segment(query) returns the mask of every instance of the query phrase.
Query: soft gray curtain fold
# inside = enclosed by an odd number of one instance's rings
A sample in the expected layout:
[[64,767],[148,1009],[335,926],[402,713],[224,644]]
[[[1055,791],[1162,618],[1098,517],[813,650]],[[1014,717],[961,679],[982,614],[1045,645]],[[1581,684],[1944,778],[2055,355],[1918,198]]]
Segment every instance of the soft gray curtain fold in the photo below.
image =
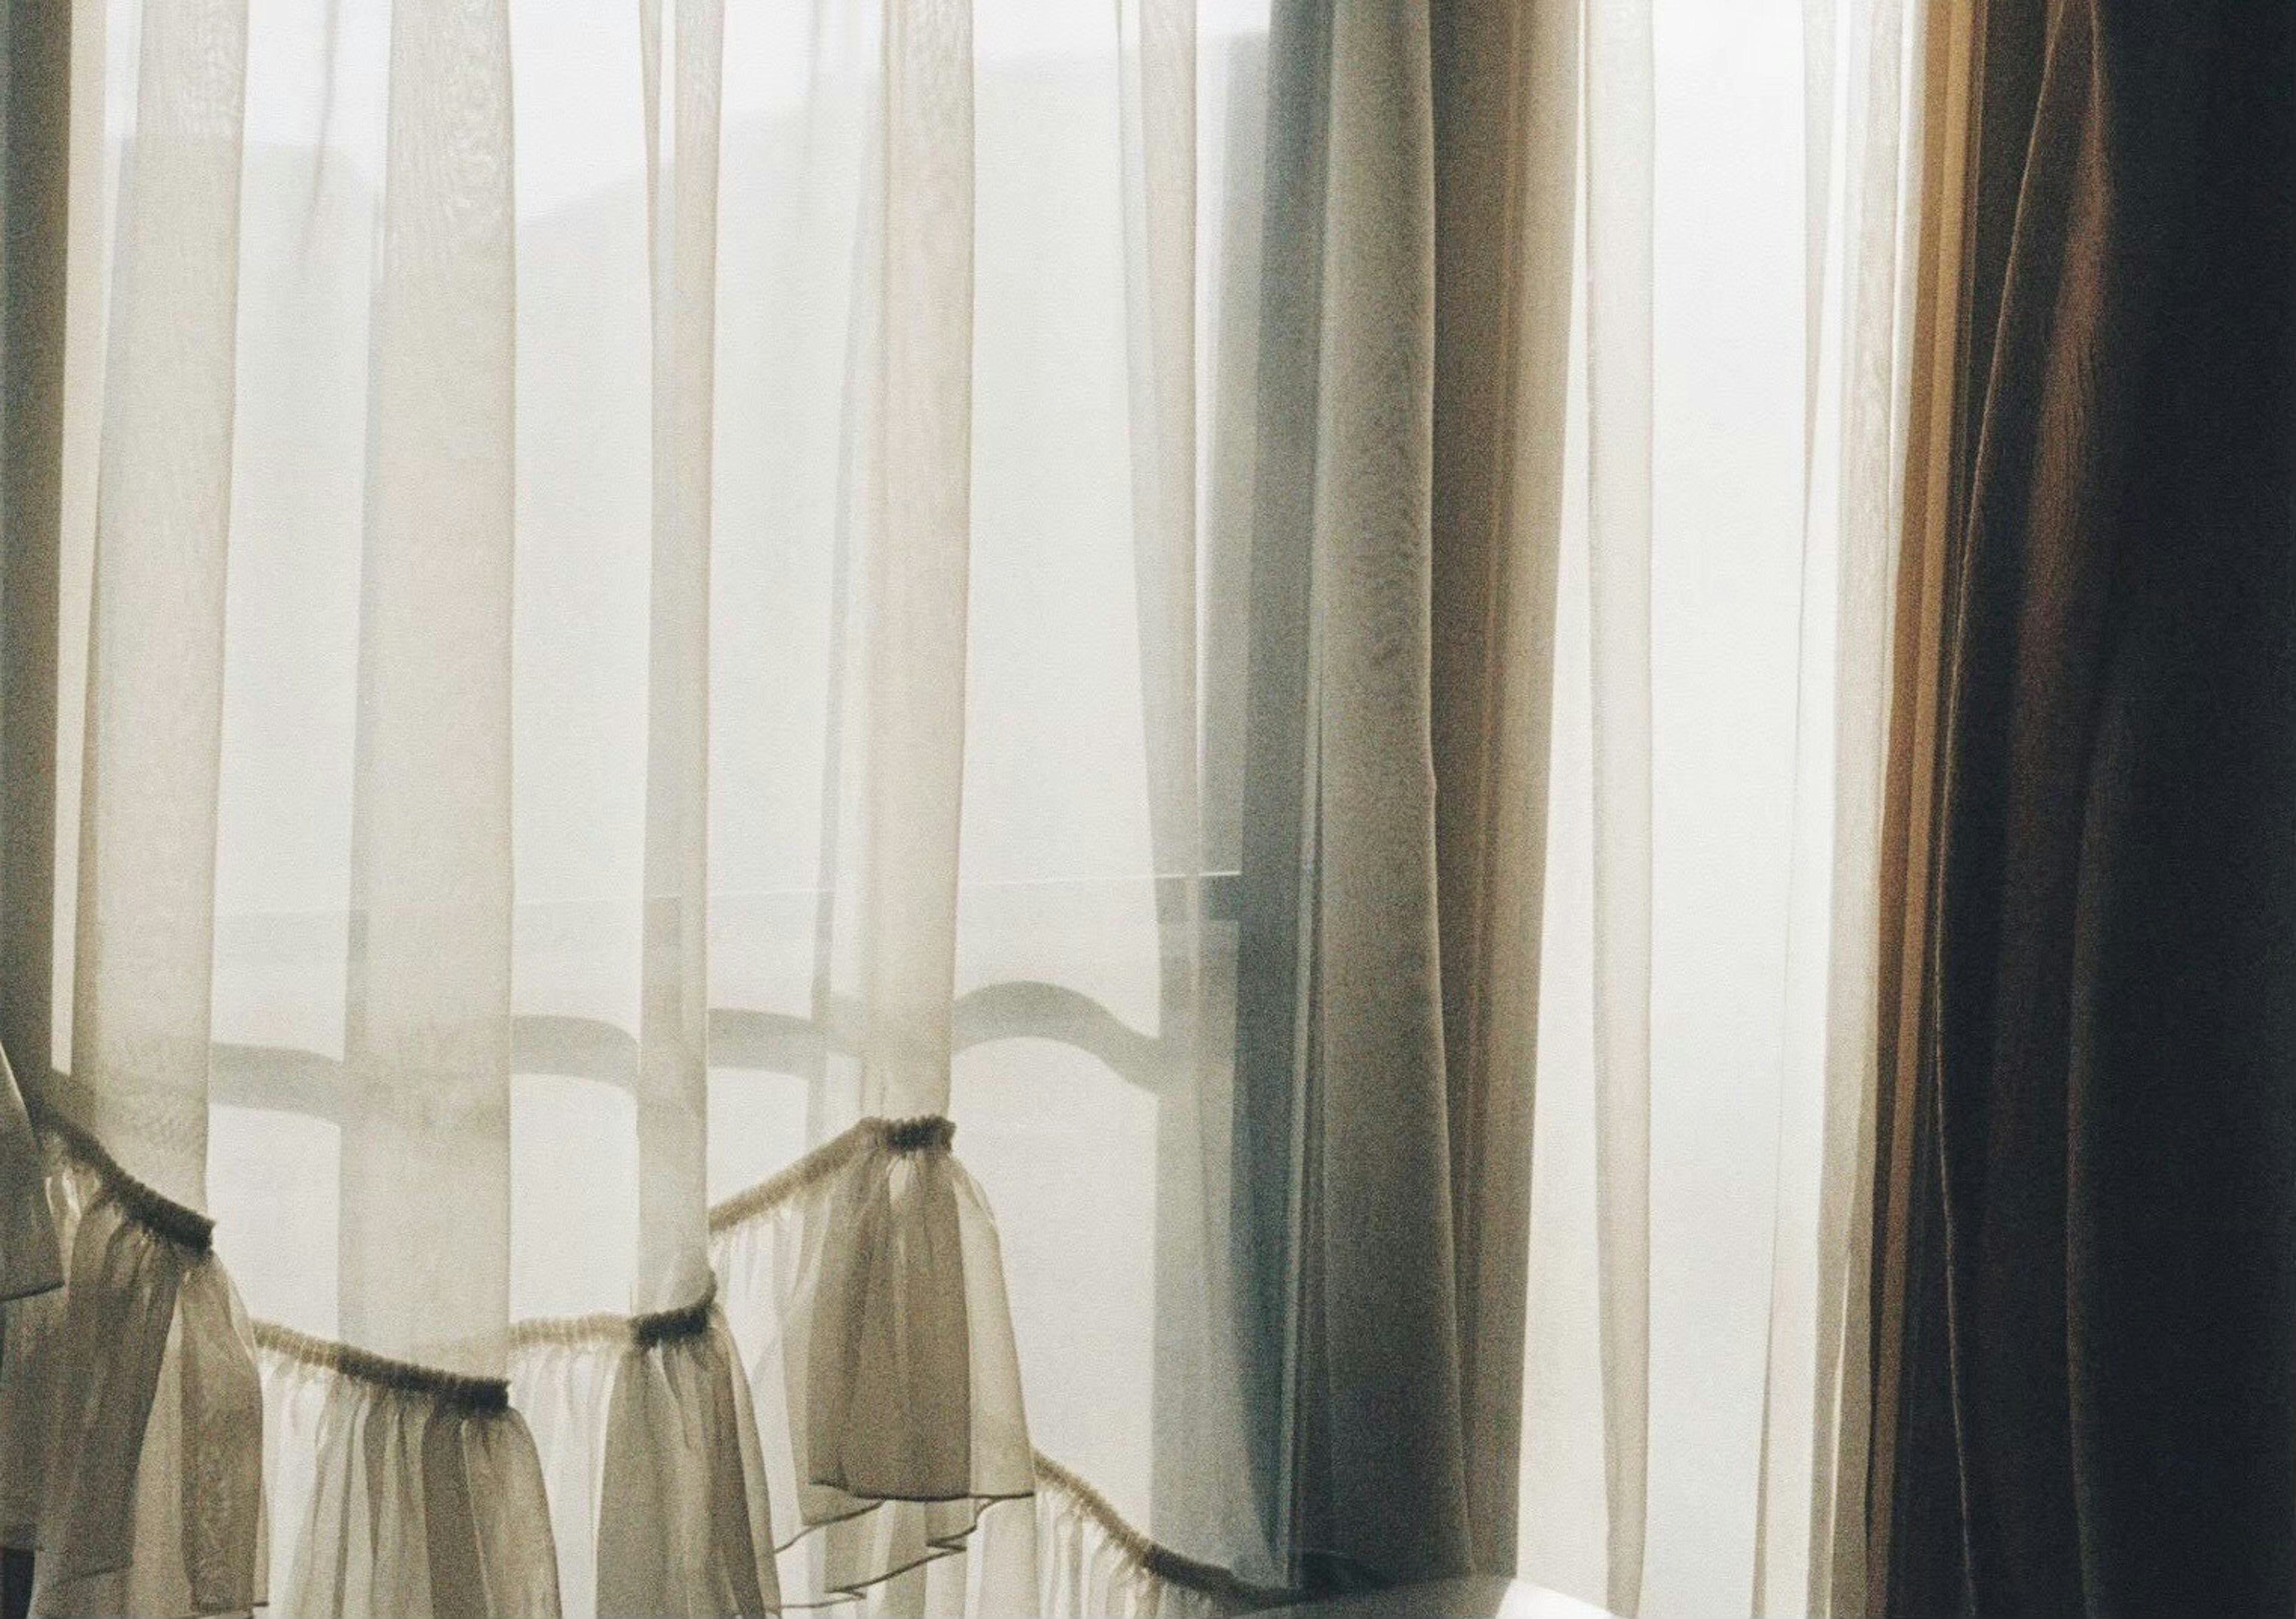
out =
[[1481,1573],[1512,1570],[1516,1553],[1530,1151],[1545,876],[1554,619],[1578,143],[1578,6],[1565,0],[1456,0],[1431,12],[1435,162],[1431,710],[1445,1063],[1465,1476],[1472,1563]]
[[1306,1060],[1314,1109],[1308,1132],[1308,1310],[1303,1353],[1301,1551],[1398,1576],[1423,1577],[1461,1567],[1466,1550],[1433,854],[1434,786],[1430,715],[1433,159],[1428,29],[1423,12],[1405,4],[1339,7],[1331,33],[1319,405],[1315,460],[1309,715],[1315,766],[1308,813],[1316,860],[1308,913],[1316,968]]
[[1577,6],[1469,4],[1435,7],[1278,5],[1274,15],[1245,800],[1238,1068],[1239,1230],[1261,1312],[1242,1322],[1260,1424],[1261,1483],[1296,1570],[1315,1585],[1423,1577],[1513,1566],[1548,705],[1577,131]]
[[44,1171],[37,1141],[13,1073],[0,1054],[0,1301],[37,1294],[56,1287],[62,1281],[62,1266],[55,1230],[45,1196]]
[[4,236],[0,236],[0,276],[4,276],[4,325],[0,325],[0,376],[10,407],[0,419],[0,1043],[35,1088],[48,1071],[54,852],[57,636],[69,140],[72,134],[72,8],[39,0],[12,0],[7,11]]
[[1275,1311],[1257,1323],[1269,1433],[1275,1540],[1310,1583],[1341,1584],[1440,1574],[1464,1566],[1466,1545],[1432,872],[1432,767],[1428,712],[1432,169],[1427,27],[1407,7],[1280,6],[1272,20],[1268,194],[1262,316],[1259,506],[1255,536],[1239,1043],[1239,1184],[1251,1188],[1237,1225],[1266,1266],[1255,1293]]
[[1587,519],[1592,749],[1596,1256],[1603,1394],[1609,1606],[1629,1615],[1638,1609],[1644,1573],[1649,1436],[1652,886],[1652,582],[1655,63],[1650,0],[1587,0],[1584,110],[1587,290]]

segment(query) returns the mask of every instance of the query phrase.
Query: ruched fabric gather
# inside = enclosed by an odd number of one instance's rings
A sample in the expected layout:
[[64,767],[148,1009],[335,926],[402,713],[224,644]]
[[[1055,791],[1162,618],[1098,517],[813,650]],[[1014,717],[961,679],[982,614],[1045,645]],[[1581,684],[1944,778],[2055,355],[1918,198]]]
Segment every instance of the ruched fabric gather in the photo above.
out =
[[35,1552],[34,1615],[270,1611],[287,1616],[763,1615],[804,1607],[934,1613],[1160,1615],[1236,1614],[1281,1597],[1168,1552],[1125,1523],[1089,1484],[1029,1449],[993,1219],[977,1186],[951,1156],[952,1124],[936,1118],[862,1123],[712,1213],[712,1247],[725,1290],[656,1314],[521,1321],[512,1329],[506,1380],[447,1373],[248,1319],[210,1245],[212,1222],[127,1176],[82,1132],[45,1118],[35,1135],[67,1283],[0,1306],[0,1543]]
[[648,1315],[523,1322],[513,1330],[512,1365],[512,1398],[533,1428],[549,1491],[564,1613],[571,1618],[631,1613],[700,1616],[769,1613],[780,1609],[770,1499],[746,1377],[714,1291],[690,1306]]
[[867,1118],[773,1179],[712,1211],[712,1253],[735,1338],[750,1347],[750,1378],[775,1494],[797,1509],[781,1544],[783,1599],[794,1606],[829,1602],[894,1579],[925,1580],[927,1566],[964,1549],[967,1564],[931,1573],[931,1582],[966,1593],[965,1612],[1026,1612],[1035,1602],[1034,1531],[1025,1509],[991,1510],[1030,1495],[1036,1484],[995,1222],[979,1189],[949,1151],[954,1126],[939,1117],[902,1121]]
[[44,1118],[37,1131],[41,1164],[64,1286],[6,1303],[0,1356],[0,1544],[35,1553],[34,1615],[241,1612],[266,1600],[261,1401],[251,1329],[231,1281],[210,1248],[211,1222],[126,1174],[94,1141],[62,1120]]
[[62,1280],[61,1257],[48,1202],[41,1151],[12,1069],[0,1054],[0,1303],[42,1293],[59,1286]]
[[1036,1459],[1040,1600],[1036,1611],[1045,1619],[1216,1619],[1285,1605],[1299,1599],[1300,1593],[1252,1584],[1219,1567],[1185,1558],[1148,1539],[1123,1519],[1093,1485],[1041,1452]]
[[266,1325],[258,1331],[263,1355],[266,1458],[272,1468],[275,1526],[290,1540],[273,1572],[281,1614],[434,1619],[472,1614],[545,1619],[560,1612],[556,1566],[541,1474],[523,1417],[510,1408],[504,1384],[384,1361]]

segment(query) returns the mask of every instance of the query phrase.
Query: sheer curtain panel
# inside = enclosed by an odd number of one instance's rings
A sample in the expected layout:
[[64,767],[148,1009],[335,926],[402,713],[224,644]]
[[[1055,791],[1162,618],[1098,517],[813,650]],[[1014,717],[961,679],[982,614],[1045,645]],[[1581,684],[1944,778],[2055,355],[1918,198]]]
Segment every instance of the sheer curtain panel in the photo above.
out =
[[1920,0],[1792,0],[1724,9],[1667,0],[1588,0],[1577,110],[1585,133],[1562,463],[1551,807],[1538,1029],[1519,1544],[1521,1574],[1627,1615],[1863,1612],[1871,1184],[1876,1092],[1881,834],[1907,437],[1928,9]]
[[5,1043],[25,1093],[1,1096],[0,1536],[32,1612],[323,1615],[1228,1612],[1275,1599],[1282,1575],[1243,1467],[1229,1237],[1236,740],[1211,688],[1234,664],[1237,465],[1210,448],[1253,352],[1267,17],[1197,0],[837,0],[801,9],[685,0],[96,0],[10,11],[7,230]]
[[0,492],[0,1040],[23,1093],[0,1092],[0,1595],[37,1613],[1230,1615],[1315,1589],[1513,1570],[1632,1613],[1847,1610],[1863,1590],[1866,1315],[1892,610],[1913,349],[1923,0],[16,0],[9,8]]

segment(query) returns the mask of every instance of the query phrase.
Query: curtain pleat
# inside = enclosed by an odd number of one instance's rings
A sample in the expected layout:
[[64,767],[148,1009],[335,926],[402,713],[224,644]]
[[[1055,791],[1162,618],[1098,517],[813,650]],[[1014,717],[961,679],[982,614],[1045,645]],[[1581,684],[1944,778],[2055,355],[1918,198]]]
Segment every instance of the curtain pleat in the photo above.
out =
[[467,1377],[501,1378],[507,1354],[511,914],[510,741],[512,501],[512,244],[509,43],[504,0],[403,0],[392,7],[384,183],[372,317],[357,743],[351,826],[352,911],[345,1042],[350,1112],[344,1124],[341,1309],[344,1340],[362,1350]]
[[1295,1566],[1298,1376],[1290,1332],[1315,1271],[1303,1255],[1307,1136],[1312,1108],[1306,1035],[1314,1005],[1313,949],[1305,874],[1315,867],[1316,729],[1309,717],[1315,659],[1311,637],[1316,426],[1319,410],[1330,65],[1330,7],[1285,3],[1270,6],[1253,360],[1247,604],[1239,729],[1235,1001],[1229,1262],[1237,1275],[1234,1327],[1254,1501],[1274,1565],[1287,1576]]
[[264,1599],[258,1399],[251,1344],[235,1292],[209,1248],[204,1198],[225,565],[230,503],[241,149],[248,19],[242,1],[153,8],[140,28],[127,158],[120,176],[102,398],[80,821],[71,1077],[38,1091],[58,1143],[45,1172],[62,1259],[63,1292],[8,1306],[5,1465],[19,1497],[8,1514],[16,1545],[35,1551],[33,1612],[235,1612]]
[[208,1246],[209,1222],[129,1177],[99,1147],[66,1125],[45,1134],[45,1183],[64,1261],[64,1287],[7,1304],[0,1354],[0,1532],[12,1548],[36,1553],[26,1611],[37,1614],[232,1613],[262,1601],[266,1588],[259,1394],[250,1327],[229,1280]]
[[4,245],[0,245],[0,294],[4,297],[4,324],[0,326],[0,369],[12,405],[0,421],[0,1043],[35,1095],[50,1067],[53,964],[59,609],[66,351],[68,204],[78,172],[70,158],[88,117],[74,49],[75,30],[101,21],[93,10],[15,0],[7,10],[5,56]]
[[652,304],[652,538],[638,1075],[639,1232],[634,1312],[684,1309],[709,1292],[706,1222],[709,672],[709,633],[723,0],[648,0],[640,10],[647,159],[648,278]]
[[858,364],[848,405],[854,482],[847,530],[849,590],[841,619],[849,677],[839,725],[838,893],[828,993],[850,997],[860,1017],[851,1105],[871,1116],[937,1116],[947,1106],[964,756],[972,411],[972,90],[971,7],[949,0],[889,0],[882,20],[882,57],[863,227],[865,256],[853,315]]
[[1923,107],[1903,81],[1923,41],[1928,7],[1887,0],[1810,0],[1714,18],[1593,4],[1573,106],[1585,138],[1568,274],[1586,324],[1566,333],[1550,819],[1541,969],[1519,1541],[1521,1572],[1621,1612],[1832,1613],[1862,1607],[1868,1381],[1880,872],[1915,288],[1912,245]]
[[737,1341],[748,1346],[748,1378],[758,1416],[770,1496],[791,1505],[779,1533],[783,1599],[792,1606],[832,1602],[890,1581],[885,1599],[901,1606],[898,1576],[949,1559],[955,1571],[934,1579],[978,1588],[964,1611],[989,1614],[1025,1607],[1038,1576],[1028,1524],[997,1509],[1032,1493],[1035,1477],[996,1230],[980,1190],[950,1155],[947,1120],[888,1122],[871,1117],[779,1176],[713,1211],[715,1266],[726,1282],[725,1309]]
[[1410,6],[1343,7],[1330,23],[1324,195],[1317,200],[1323,266],[1309,555],[1309,832],[1316,860],[1300,912],[1312,941],[1309,1018],[1301,1033],[1313,1108],[1305,1146],[1304,1262],[1308,1271],[1299,1370],[1298,1556],[1333,1579],[1431,1577],[1465,1567],[1467,1548],[1434,881],[1434,791],[1429,698],[1433,326],[1433,135],[1428,19]]
[[768,1489],[746,1376],[726,1320],[711,1296],[696,1305],[652,1315],[521,1325],[513,1334],[512,1396],[532,1427],[552,1509],[564,1612],[579,1614],[756,1615],[779,1609]]
[[1588,534],[1591,587],[1590,675],[1594,716],[1596,1191],[1610,1607],[1628,1615],[1637,1612],[1644,1573],[1649,1427],[1652,803],[1651,580],[1652,435],[1652,258],[1655,118],[1652,27],[1649,0],[1589,0],[1585,20],[1585,136]]
[[[1930,958],[1924,944],[1933,882],[1946,593],[1958,552],[1967,466],[1956,449],[1967,388],[1960,357],[1971,335],[1963,319],[1971,192],[1972,76],[1982,8],[1971,0],[1931,4],[1921,79],[1925,123],[1898,600],[1893,637],[1889,751],[1879,871],[1881,935],[1877,977],[1879,1092],[1874,1149],[1867,1511],[1855,1559],[1838,1560],[1837,1608],[1884,1612],[1893,1558],[1904,1370],[1912,1350],[1908,1288],[1921,1243],[1935,1239],[1925,1202],[1915,1200],[1924,1084],[1923,996]],[[1853,1562],[1863,1568],[1863,1587],[1849,1578]],[[1944,1607],[1942,1597],[1915,1606]]]
[[1466,1492],[1472,1567],[1484,1574],[1511,1571],[1516,1557],[1530,1165],[1546,858],[1556,574],[1559,554],[1578,141],[1578,7],[1470,3],[1431,9],[1435,175],[1435,283],[1431,691],[1446,1075]]
[[1816,211],[1824,246],[1808,294],[1820,312],[1806,419],[1801,667],[1798,681],[1794,834],[1788,906],[1786,1041],[1782,1091],[1753,1612],[1826,1612],[1862,1604],[1868,1375],[1870,1222],[1878,1073],[1881,830],[1890,722],[1890,625],[1901,572],[1914,263],[1904,247],[1921,127],[1919,108],[1904,107],[1901,85],[1920,39],[1920,9],[1884,0],[1840,8],[1821,31],[1844,53],[1825,69],[1829,98],[1838,67],[1849,68],[1815,158],[1840,157],[1838,216],[1830,203]]
[[[67,7],[11,4],[0,27],[0,94],[4,94],[4,174],[0,179],[0,380],[12,407],[0,414],[0,1320],[10,1314],[5,1302],[45,1292],[61,1284],[62,1266],[39,1147],[25,1104],[46,1071],[51,1018],[54,856],[59,479],[66,301],[63,295],[72,73],[70,14]],[[29,1525],[12,1524],[0,1533],[0,1580],[29,1582],[20,1547]],[[8,1612],[23,1611],[12,1589]]]
[[[1809,0],[1799,12],[1797,298],[1801,634],[1782,662],[1799,713],[1744,729],[1790,764],[1781,926],[1730,982],[1784,976],[1772,1206],[1722,1221],[1771,1235],[1718,1312],[1714,1411],[1687,1410],[1677,1151],[1673,901],[1669,564],[1669,307],[1665,16],[1644,0],[1275,4],[1269,26],[1189,0],[1103,8],[892,0],[778,12],[671,0],[580,12],[514,0],[401,0],[309,10],[269,0],[117,0],[80,12],[76,53],[32,5],[11,8],[0,640],[0,1030],[30,1104],[0,1094],[0,1162],[33,1190],[1,1214],[0,1542],[38,1550],[33,1610],[393,1614],[1229,1612],[1321,1588],[1511,1570],[1525,1546],[1571,1541],[1618,1612],[1694,1573],[1766,1609],[1841,1607],[1866,1586],[1865,1460],[1867,1333],[1868,1212],[1919,1198],[1899,1111],[1875,1111],[1876,974],[1893,975],[1874,872],[1903,794],[1883,764],[1915,289],[1905,250],[1917,0]],[[1548,939],[1550,761],[1570,756],[1554,675],[1574,521],[1587,541],[1588,791],[1587,947]],[[1586,1272],[1557,1284],[1533,1198],[1577,1194],[1570,1067],[1542,1051],[1564,954],[1590,969]],[[1538,1446],[1546,1349],[1585,1327],[1591,1445]],[[1663,1524],[1725,1426],[1753,1465],[1713,1483],[1745,1516],[1683,1552]],[[1136,1468],[1105,1495],[1031,1449],[1064,1456]],[[1767,1059],[1744,1041],[1698,1057],[1718,1086]],[[70,1051],[48,1051],[55,976],[70,984]],[[74,290],[60,290],[68,126]]]
[[105,366],[81,798],[70,1086],[55,1099],[127,1169],[168,1198],[196,1207],[204,1201],[226,556],[229,527],[239,241],[239,190],[247,33],[245,0],[151,7],[141,32],[133,136],[121,176]]

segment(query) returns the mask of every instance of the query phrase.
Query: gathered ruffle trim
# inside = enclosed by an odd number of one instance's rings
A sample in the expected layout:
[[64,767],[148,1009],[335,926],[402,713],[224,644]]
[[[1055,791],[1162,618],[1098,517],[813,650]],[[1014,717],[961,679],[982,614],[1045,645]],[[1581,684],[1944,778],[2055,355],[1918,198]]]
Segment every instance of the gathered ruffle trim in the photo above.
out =
[[698,1301],[680,1308],[631,1317],[601,1316],[521,1322],[512,1329],[512,1381],[515,1400],[533,1428],[548,1488],[560,1549],[561,1582],[570,1619],[593,1615],[753,1615],[781,1611],[767,1479],[741,1358],[717,1301],[714,1284]]
[[1304,1593],[1253,1583],[1218,1566],[1191,1558],[1152,1540],[1133,1525],[1090,1483],[1040,1451],[1034,1458],[1038,1488],[1037,1541],[1042,1569],[1041,1615],[1047,1619],[1220,1619],[1304,1600]]
[[266,1324],[260,1329],[267,1469],[280,1535],[271,1581],[283,1613],[352,1615],[482,1615],[514,1619],[555,1619],[561,1611],[557,1563],[548,1503],[532,1437],[501,1380],[461,1376],[390,1359]]
[[857,1159],[870,1152],[902,1156],[928,1152],[949,1153],[956,1130],[954,1122],[939,1115],[897,1119],[866,1117],[773,1175],[712,1206],[707,1220],[713,1237],[775,1212],[846,1171]]
[[266,1601],[260,1393],[251,1330],[233,1285],[210,1249],[213,1223],[132,1177],[83,1132],[60,1118],[42,1116],[34,1124],[63,1286],[0,1307],[0,1542],[36,1552],[30,1608],[35,1615],[137,1612],[203,1614],[242,1611]]
[[46,1292],[62,1285],[62,1255],[50,1208],[44,1153],[11,1066],[0,1052],[0,1303]]
[[686,1305],[656,1312],[627,1315],[603,1312],[578,1317],[527,1319],[513,1323],[510,1335],[513,1354],[544,1345],[619,1347],[626,1344],[645,1348],[697,1336],[709,1329],[717,1304],[717,1289],[714,1277],[698,1299]]
[[961,1551],[972,1552],[980,1607],[1023,1611],[1037,1600],[1032,1532],[980,1539],[989,1508],[1033,1495],[1035,1481],[995,1222],[978,1188],[950,1153],[955,1126],[944,1117],[865,1119],[777,1175],[711,1211],[712,1255],[734,1336],[750,1351],[750,1378],[775,1497],[797,1509],[781,1545],[782,1591],[792,1607],[844,1600]]
[[447,1407],[476,1412],[498,1412],[510,1408],[508,1380],[457,1374],[367,1352],[340,1342],[318,1338],[266,1321],[255,1325],[256,1343],[266,1353],[365,1384],[432,1401]]
[[[1283,1598],[1149,1541],[1084,1482],[1029,1448],[993,1218],[952,1152],[947,1119],[869,1120],[710,1213],[719,1285],[671,1311],[518,1323],[507,1379],[454,1374],[247,1319],[212,1249],[213,1222],[144,1186],[68,1121],[42,1117],[35,1133],[67,1285],[0,1305],[0,1542],[37,1550],[34,1614],[242,1611],[275,1596],[282,1612],[529,1615],[623,1613],[756,1614],[847,1601],[935,1567],[956,1567],[957,1590],[935,1574],[931,1607],[1056,1613],[1234,1614]],[[772,1505],[796,1509],[777,1538]]]
[[59,1114],[45,1113],[35,1128],[53,1143],[56,1150],[95,1178],[104,1197],[117,1203],[124,1213],[154,1238],[177,1245],[193,1255],[206,1255],[212,1247],[214,1222],[210,1217],[172,1200],[131,1174],[91,1135]]

